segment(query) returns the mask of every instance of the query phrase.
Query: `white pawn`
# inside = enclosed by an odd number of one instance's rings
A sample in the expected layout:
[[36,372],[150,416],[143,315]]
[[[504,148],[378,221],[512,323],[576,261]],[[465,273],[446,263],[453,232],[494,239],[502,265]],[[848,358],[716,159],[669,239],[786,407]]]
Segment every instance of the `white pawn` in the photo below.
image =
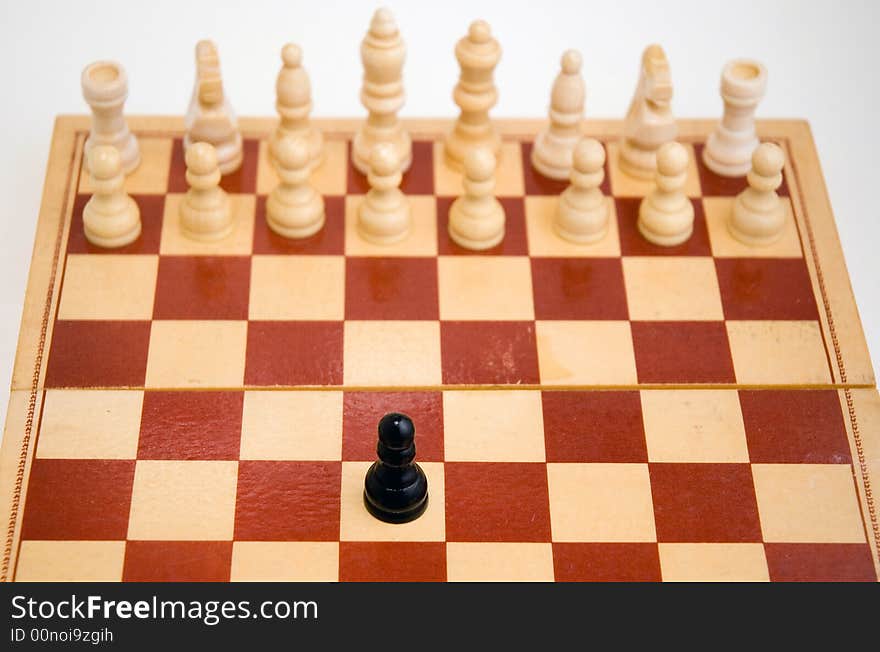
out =
[[81,77],[82,92],[92,111],[92,122],[90,132],[84,147],[88,166],[90,148],[101,145],[113,145],[119,150],[124,174],[130,174],[139,166],[141,159],[138,141],[128,128],[123,112],[123,106],[128,94],[128,82],[126,72],[120,64],[112,61],[98,61],[87,66],[83,71]]
[[583,138],[578,142],[573,155],[573,165],[570,175],[571,183],[560,196],[553,227],[557,234],[564,239],[574,243],[586,244],[598,241],[607,233],[609,216],[608,203],[600,188],[604,176],[605,150],[597,140],[590,138]]
[[784,153],[780,147],[772,143],[763,143],[755,150],[752,157],[752,166],[747,176],[749,187],[742,191],[735,199],[728,225],[729,230],[736,239],[745,244],[753,246],[765,246],[773,243],[782,235],[785,219],[784,206],[776,191],[782,182],[782,170],[784,166]]
[[582,57],[577,50],[568,50],[563,55],[561,61],[561,70],[553,85],[549,114],[550,126],[536,137],[531,156],[532,165],[541,174],[551,179],[563,180],[568,178],[572,165],[572,154],[581,136],[581,124],[583,117],[586,91],[584,81],[581,75]]
[[272,191],[267,200],[267,221],[270,228],[278,234],[288,238],[305,238],[314,234],[322,228],[325,220],[324,199],[309,182],[310,165],[309,148],[306,139],[285,137],[273,144],[273,156],[276,162],[280,182]]
[[505,234],[505,213],[503,207],[494,195],[496,159],[491,150],[486,148],[479,148],[470,151],[465,159],[463,184],[464,194],[455,200],[450,208],[448,230],[451,239],[462,247],[472,250],[484,250],[492,248],[501,242]]
[[405,239],[410,232],[412,219],[410,206],[404,194],[399,188],[402,178],[400,162],[395,147],[389,143],[380,143],[374,146],[370,155],[368,179],[370,189],[359,207],[357,229],[362,238],[371,243],[382,245],[389,245]]
[[688,159],[687,149],[676,141],[664,144],[658,151],[656,159],[657,169],[655,176],[656,188],[640,203],[638,222],[638,228],[644,238],[655,245],[666,246],[674,246],[685,242],[692,235],[694,222],[694,208],[684,190],[687,175]]
[[280,122],[273,135],[270,149],[285,137],[304,138],[307,146],[310,166],[317,167],[324,159],[323,138],[321,131],[310,122],[309,117],[312,106],[310,81],[307,73],[302,66],[302,52],[300,46],[290,43],[282,48],[282,58],[283,64],[276,81],[276,108],[280,117]]
[[180,205],[181,228],[185,236],[198,241],[215,241],[228,236],[232,231],[234,226],[228,197],[219,184],[221,177],[215,148],[208,143],[198,142],[187,148],[185,158],[187,168],[186,179],[190,187]]
[[142,231],[138,205],[124,190],[124,177],[121,156],[118,149],[111,145],[95,145],[89,152],[87,163],[91,174],[94,193],[85,206],[83,212],[84,232],[88,241],[97,246],[108,248],[125,246],[136,240]]

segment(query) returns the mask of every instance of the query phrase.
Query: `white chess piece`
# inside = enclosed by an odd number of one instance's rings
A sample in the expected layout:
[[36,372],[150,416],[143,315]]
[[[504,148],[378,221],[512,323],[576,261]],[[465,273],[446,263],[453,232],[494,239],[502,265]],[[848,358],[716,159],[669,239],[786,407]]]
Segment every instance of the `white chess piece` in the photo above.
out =
[[86,66],[81,75],[81,85],[84,98],[92,110],[92,122],[89,135],[84,146],[84,157],[88,168],[90,150],[94,147],[102,145],[112,145],[119,150],[122,168],[125,174],[130,174],[139,166],[141,159],[138,141],[128,128],[123,112],[124,103],[128,94],[128,82],[126,72],[120,64],[112,61],[99,61]]
[[389,143],[380,143],[373,148],[370,158],[370,169],[368,175],[370,189],[359,207],[357,227],[358,232],[363,239],[374,244],[389,245],[405,239],[411,230],[412,217],[409,203],[399,186],[402,179],[401,168],[396,149]]
[[763,143],[755,150],[752,157],[752,166],[747,176],[749,186],[736,197],[728,224],[729,231],[739,241],[751,246],[766,246],[778,240],[782,234],[785,221],[785,212],[783,203],[776,192],[782,181],[782,175],[785,159],[782,149],[773,143]]
[[311,167],[309,146],[305,138],[284,137],[273,144],[273,155],[280,181],[267,198],[267,223],[272,230],[286,238],[305,238],[314,234],[322,228],[325,220],[324,199],[311,184],[309,178]]
[[687,174],[688,160],[687,150],[679,143],[673,141],[663,145],[657,152],[657,170],[655,176],[656,187],[640,204],[637,227],[645,239],[654,244],[662,246],[674,246],[685,242],[692,235],[694,222],[694,208],[684,189]]
[[185,159],[187,168],[186,177],[190,187],[180,204],[181,229],[185,236],[194,240],[209,242],[222,239],[232,232],[234,225],[229,199],[225,192],[219,185],[221,176],[215,148],[207,143],[193,143],[186,151]]
[[547,129],[541,132],[535,140],[531,155],[532,166],[541,174],[552,179],[563,180],[568,178],[572,167],[572,154],[581,136],[581,124],[583,118],[586,92],[584,80],[581,75],[582,57],[577,50],[568,50],[563,55],[561,61],[561,70],[553,84],[549,114],[550,123]]
[[463,184],[464,194],[456,199],[451,206],[449,213],[448,231],[452,240],[462,247],[472,250],[484,250],[492,248],[501,242],[505,234],[505,213],[503,207],[494,195],[496,159],[490,149],[479,148],[470,151],[465,161]]
[[581,244],[596,242],[604,237],[608,230],[609,211],[607,198],[603,194],[600,187],[604,177],[605,150],[597,140],[590,138],[583,138],[577,143],[573,156],[573,165],[570,175],[571,183],[560,196],[553,226],[558,235],[568,241]]
[[124,178],[121,157],[118,149],[111,145],[96,145],[89,152],[88,165],[91,172],[94,193],[85,206],[83,212],[84,233],[88,241],[97,246],[108,248],[122,247],[135,241],[141,233],[140,213],[137,203],[124,191]]
[[274,150],[274,146],[285,137],[304,139],[308,150],[309,163],[312,168],[317,167],[323,161],[324,155],[323,136],[320,130],[308,119],[312,108],[310,79],[302,64],[302,51],[300,47],[289,42],[282,49],[282,67],[278,74],[276,82],[276,109],[279,114],[280,122],[273,135],[270,145],[270,152]]
[[734,60],[724,66],[721,77],[721,93],[724,104],[724,112],[720,123],[709,137],[703,150],[703,160],[708,168],[720,175],[730,177],[744,176],[751,168],[752,155],[759,144],[755,129],[755,111],[765,92],[767,81],[767,72],[765,67],[757,61],[747,60]]

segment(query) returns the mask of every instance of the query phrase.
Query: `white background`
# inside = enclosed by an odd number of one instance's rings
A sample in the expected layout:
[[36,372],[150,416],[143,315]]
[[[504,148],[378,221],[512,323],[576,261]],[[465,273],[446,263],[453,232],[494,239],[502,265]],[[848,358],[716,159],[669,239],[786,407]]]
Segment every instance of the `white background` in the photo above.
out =
[[[769,68],[769,87],[757,116],[806,118],[811,123],[866,334],[875,360],[880,359],[880,220],[877,197],[880,192],[878,85],[880,2],[709,1],[501,2],[434,0],[430,2],[389,2],[408,45],[405,116],[454,116],[456,108],[450,97],[458,72],[452,49],[473,18],[487,19],[505,51],[495,77],[501,95],[493,116],[540,117],[546,115],[549,92],[562,50],[573,47],[583,52],[588,117],[622,117],[634,88],[641,51],[650,42],[660,42],[670,58],[675,88],[674,111],[680,117],[711,117],[720,115],[719,74],[724,61],[741,56],[758,58]],[[54,115],[86,112],[79,85],[80,70],[89,62],[103,58],[117,59],[127,68],[130,84],[127,113],[180,115],[185,111],[193,79],[193,47],[199,38],[213,38],[219,47],[226,88],[239,115],[273,115],[274,82],[280,63],[280,47],[289,40],[301,44],[313,85],[314,116],[363,116],[358,99],[361,70],[358,47],[376,3],[348,1],[173,1],[125,2],[121,0],[67,2],[4,0],[0,16],[0,58],[4,83],[0,108],[0,248],[0,409],[4,414]]]

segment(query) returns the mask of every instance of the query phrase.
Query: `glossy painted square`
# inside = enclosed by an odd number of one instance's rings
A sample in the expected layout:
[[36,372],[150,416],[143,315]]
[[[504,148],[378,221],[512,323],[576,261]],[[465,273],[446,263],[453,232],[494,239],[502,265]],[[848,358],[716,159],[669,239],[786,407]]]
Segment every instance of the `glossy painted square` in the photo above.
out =
[[125,559],[122,580],[128,582],[229,582],[232,541],[127,541],[125,551]]
[[163,320],[181,319],[204,320],[214,319],[237,320],[247,319],[251,269],[250,258],[242,256],[160,256],[153,318]]
[[247,349],[244,382],[245,386],[290,386],[297,385],[320,386],[341,384],[343,375],[343,321],[252,321],[247,324]]
[[626,288],[625,295],[631,319],[643,321],[720,321],[724,317],[718,281],[712,259],[708,257],[679,257],[675,258],[642,256],[638,257],[623,257],[622,264]]
[[531,258],[531,265],[535,318],[542,320],[625,320],[629,318],[628,301],[620,258],[559,258]]
[[193,320],[152,321],[145,386],[158,388],[209,387],[240,387],[244,378],[245,360],[245,349],[247,341],[247,322],[222,320],[199,321]]
[[656,543],[553,543],[555,579],[561,582],[660,582],[660,568]]
[[801,259],[774,259],[737,258],[735,259],[715,259],[725,319],[760,320],[818,320],[818,314],[811,281],[805,262]]
[[478,256],[470,257],[440,256],[437,262],[440,318],[444,320],[484,320],[488,321],[505,320],[534,320],[534,308],[532,300],[532,279],[528,258],[509,256]]
[[632,334],[639,383],[726,383],[735,381],[734,370],[724,322],[642,321],[632,323]]
[[771,580],[775,581],[836,582],[853,581],[876,582],[878,578],[871,555],[871,550],[867,544],[835,544],[809,543],[793,544],[769,543],[765,545]]
[[149,320],[152,316],[159,257],[154,255],[93,255],[71,254],[67,257],[63,288],[57,318],[67,320]]
[[345,258],[340,256],[308,255],[256,255],[250,258],[251,271],[248,316],[250,320],[277,321],[308,320],[325,321],[340,320],[344,319],[345,285]]
[[438,320],[438,291],[437,262],[434,258],[372,257],[347,257],[345,261],[345,318],[355,320]]
[[831,382],[832,378],[821,329],[818,321],[772,321],[768,320],[752,321],[739,320],[725,322],[737,382],[748,385],[767,384],[822,384]]
[[536,384],[539,380],[534,321],[445,321],[440,324],[443,384],[477,384],[488,385],[511,384]]
[[126,542],[122,540],[116,541],[21,541],[13,580],[20,582],[117,582],[121,580]]
[[344,381],[347,386],[364,387],[383,387],[429,386],[439,384],[441,376],[440,325],[438,321],[359,321],[347,320],[344,324]]
[[593,385],[601,384],[620,385],[636,383],[636,370],[630,321],[536,321],[537,344],[541,383],[546,386]]
[[339,546],[339,577],[340,581],[361,582],[441,582],[446,580],[446,545],[440,542],[366,542],[342,541]]

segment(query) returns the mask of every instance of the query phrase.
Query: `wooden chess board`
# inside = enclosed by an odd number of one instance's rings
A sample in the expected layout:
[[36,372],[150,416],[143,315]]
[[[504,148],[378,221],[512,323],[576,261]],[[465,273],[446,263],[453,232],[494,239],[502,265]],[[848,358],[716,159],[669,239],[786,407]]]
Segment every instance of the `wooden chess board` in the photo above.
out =
[[[185,185],[180,118],[130,118],[144,161],[126,183],[141,209],[143,235],[124,250],[100,251],[86,242],[81,225],[90,179],[80,170],[88,117],[61,117],[56,124],[31,268],[0,465],[0,503],[8,525],[0,576],[14,580],[877,580],[880,529],[872,487],[880,475],[880,401],[809,128],[802,121],[759,122],[760,137],[780,143],[787,156],[783,194],[789,207],[783,239],[767,249],[748,248],[731,239],[724,222],[743,181],[720,179],[702,165],[699,153],[713,122],[681,121],[681,139],[692,155],[687,188],[696,210],[694,237],[668,250],[646,243],[635,228],[639,200],[651,187],[624,177],[615,165],[620,122],[589,120],[588,131],[608,146],[605,190],[612,208],[611,232],[597,245],[575,246],[556,238],[549,225],[562,184],[538,177],[527,161],[539,121],[499,121],[504,138],[496,188],[507,214],[507,236],[496,249],[477,254],[460,249],[446,236],[447,213],[461,180],[442,164],[443,121],[411,121],[415,160],[402,185],[411,202],[415,228],[403,243],[381,248],[358,239],[353,222],[367,182],[348,162],[355,121],[322,121],[328,157],[313,179],[326,198],[327,222],[321,233],[301,242],[279,238],[265,224],[265,199],[275,180],[265,152],[274,121],[244,118],[245,156],[242,169],[222,182],[232,199],[238,227],[226,241],[210,244],[190,242],[179,233],[178,208]],[[405,525],[388,525],[369,517],[362,504],[363,475],[375,454],[376,421],[390,410],[408,412],[416,422],[418,458],[429,478],[431,503],[422,518]]]

